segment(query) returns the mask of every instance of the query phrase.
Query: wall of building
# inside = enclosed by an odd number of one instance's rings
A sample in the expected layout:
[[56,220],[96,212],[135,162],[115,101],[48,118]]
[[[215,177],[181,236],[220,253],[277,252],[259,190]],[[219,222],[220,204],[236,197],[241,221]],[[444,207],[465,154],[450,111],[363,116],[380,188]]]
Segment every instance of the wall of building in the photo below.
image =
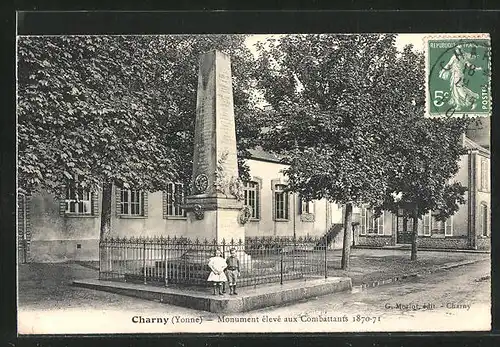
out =
[[261,182],[260,199],[260,220],[250,220],[245,226],[245,234],[248,236],[290,236],[294,235],[294,231],[297,236],[322,236],[333,223],[341,223],[342,215],[342,209],[337,204],[329,203],[324,200],[314,201],[314,217],[310,216],[306,219],[300,215],[299,204],[299,199],[297,194],[289,194],[289,217],[287,221],[277,221],[273,219],[273,184],[278,183],[287,183],[282,171],[288,166],[278,163],[255,160],[248,160],[248,164],[250,171],[250,176]]
[[479,117],[476,121],[471,123],[468,127],[466,134],[468,138],[469,138],[478,144],[489,149],[490,147],[491,120],[491,116],[489,117]]
[[[468,191],[465,195],[466,203],[459,206],[459,210],[453,215],[453,235],[442,238],[438,238],[430,236],[419,235],[419,247],[426,248],[460,248],[464,249],[469,248],[467,239],[468,233],[468,212]],[[384,235],[359,235],[358,245],[379,247],[380,246],[396,245],[396,239],[397,227],[394,215],[386,211],[384,214]],[[460,157],[459,170],[451,181],[458,182],[467,187],[469,183],[468,155],[464,155]],[[422,223],[421,219],[418,223]]]
[[[61,214],[60,207],[60,201],[51,194],[46,192],[42,192],[31,197],[30,202],[30,219],[32,227],[31,233],[30,256],[30,261],[37,262],[47,262],[73,260],[94,260],[98,258],[98,248],[100,229],[100,214],[85,216],[72,216]],[[100,196],[98,202],[100,207]]]
[[137,237],[172,236],[186,235],[187,229],[186,217],[170,217],[164,218],[163,209],[163,192],[148,192],[147,205],[147,216],[129,216],[119,215],[117,209],[117,204],[116,187],[113,185],[112,200],[111,236],[128,237]]
[[[481,187],[481,159],[485,159],[489,168],[490,166],[490,158],[479,153],[475,153],[476,157],[475,164],[475,169],[476,175],[475,180],[476,190],[475,209],[474,228],[476,236],[476,245],[478,249],[489,249],[490,245],[491,229],[491,178],[489,174],[487,188],[485,189]],[[482,232],[481,209],[483,202],[487,207],[487,236],[484,236]]]
[[490,250],[491,248],[491,241],[489,237],[480,237],[479,239],[478,237],[476,244],[476,248],[479,250]]
[[466,237],[460,237],[448,236],[444,238],[422,237],[418,237],[418,247],[421,248],[448,249],[469,249],[468,240]]
[[[462,237],[467,237],[469,232],[468,227],[469,212],[468,208],[469,198],[469,194],[466,190],[465,197],[466,203],[460,206],[458,211],[453,215],[453,236]],[[459,170],[455,176],[452,181],[461,183],[464,187],[468,187],[469,183],[469,168],[468,170],[469,162],[469,155],[462,155],[459,164]]]
[[[42,192],[27,199],[28,225],[30,233],[29,248],[29,261],[40,262],[74,260],[96,260],[98,256],[98,247],[100,231],[100,217],[101,195],[97,201],[98,211],[93,216],[81,215],[66,215],[62,213],[60,201],[50,194]],[[273,219],[273,192],[272,187],[274,183],[286,183],[285,177],[281,171],[287,167],[279,163],[249,159],[250,175],[261,183],[260,196],[260,220],[249,220],[245,227],[245,236],[322,236],[335,223],[343,224],[343,207],[323,200],[314,201],[314,213],[309,216],[301,216],[297,194],[289,194],[289,217],[287,221],[277,221]],[[112,199],[111,237],[163,236],[187,236],[187,222],[185,217],[164,217],[163,195],[161,192],[147,193],[147,216],[121,216],[117,214],[116,190],[113,186]],[[468,248],[468,223],[469,217],[468,204],[461,206],[453,218],[453,236],[443,238],[419,237],[419,247],[450,248]],[[354,245],[382,246],[395,245],[395,225],[392,214],[384,212],[384,235],[360,235],[359,225],[353,236]],[[490,244],[489,236],[483,237],[479,235],[481,221],[479,212],[481,202],[487,202],[489,212],[487,217],[491,217],[490,192],[476,189],[474,203],[475,217],[472,223],[474,230],[477,230],[476,247],[480,249],[488,249]],[[468,187],[468,155],[461,158],[459,171],[454,179]],[[480,187],[480,153],[475,161],[475,187]],[[342,248],[344,234],[342,230],[334,239],[330,247]],[[353,208],[353,223],[360,223],[360,208]],[[488,218],[488,236],[491,232],[490,218]]]
[[381,217],[383,220],[383,234],[371,234],[361,235],[361,208],[356,209],[355,220],[353,217],[353,221],[360,223],[356,230],[356,234],[355,245],[377,247],[390,246],[394,244],[393,229],[393,216],[389,211],[384,211]]
[[391,236],[385,235],[360,235],[359,237],[359,241],[356,245],[363,246],[380,247],[389,246],[393,245],[393,240]]

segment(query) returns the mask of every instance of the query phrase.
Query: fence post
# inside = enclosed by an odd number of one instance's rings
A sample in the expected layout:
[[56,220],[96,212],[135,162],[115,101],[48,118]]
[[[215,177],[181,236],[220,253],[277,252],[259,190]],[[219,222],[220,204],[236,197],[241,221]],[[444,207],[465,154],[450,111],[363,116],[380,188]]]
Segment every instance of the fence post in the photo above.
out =
[[[111,241],[111,246],[109,242],[106,242],[105,247],[105,252],[106,256],[108,259],[107,266],[107,270],[109,273],[113,272],[113,262],[112,264],[113,249],[112,244],[113,246],[113,241]],[[113,276],[112,274],[111,276]]]
[[164,250],[165,254],[165,286],[166,287],[168,287],[168,259],[167,261],[168,255],[168,246],[167,244]]
[[327,234],[323,237],[325,237],[324,248],[324,272],[325,280],[327,277]]
[[146,241],[144,241],[143,246],[143,276],[144,284],[147,284],[147,280],[146,279],[147,275],[146,270]]
[[283,248],[281,248],[280,251],[280,284],[283,285]]

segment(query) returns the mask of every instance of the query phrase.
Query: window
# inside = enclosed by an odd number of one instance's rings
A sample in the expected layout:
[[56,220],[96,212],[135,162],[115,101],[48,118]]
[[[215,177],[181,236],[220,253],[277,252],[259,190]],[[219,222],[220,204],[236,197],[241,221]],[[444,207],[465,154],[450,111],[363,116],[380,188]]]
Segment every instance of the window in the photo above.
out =
[[480,190],[484,191],[488,191],[489,189],[489,173],[488,162],[487,158],[482,157],[480,163]]
[[181,205],[184,201],[185,192],[184,191],[184,185],[181,183],[168,183],[167,190],[164,194],[164,218],[173,217],[186,217],[186,212],[181,207]]
[[[428,220],[430,220],[430,233],[433,234],[443,234],[446,236],[452,236],[453,234],[453,216],[449,217],[447,220],[443,221],[437,220],[436,216],[437,216],[438,212],[436,211],[431,211],[428,216]],[[425,232],[424,235],[426,235]]]
[[482,236],[488,236],[488,207],[486,203],[482,202],[480,208],[480,231]]
[[289,199],[288,192],[285,191],[287,185],[281,184],[276,184],[274,187],[274,210],[275,220],[288,220],[289,216]]
[[452,236],[453,234],[453,216],[451,216],[444,222],[445,232],[445,236]]
[[66,186],[65,209],[65,214],[71,214],[92,215],[92,193],[88,190],[80,187],[72,186]]
[[119,191],[119,208],[118,210],[120,215],[131,216],[146,216],[145,200],[146,193],[139,190],[120,188]]
[[299,213],[302,214],[313,214],[314,212],[314,202],[312,201],[305,201],[305,200],[301,198],[300,200],[300,204]]
[[428,214],[424,215],[423,218],[423,235],[426,236],[430,236],[431,234],[430,225],[430,221],[431,217],[429,212]]
[[362,208],[361,211],[361,235],[371,234],[384,235],[384,211],[381,216],[377,218],[374,218],[374,211],[370,209]]
[[251,207],[252,212],[251,219],[258,220],[260,217],[260,186],[258,182],[250,181],[248,182],[244,182],[244,204]]

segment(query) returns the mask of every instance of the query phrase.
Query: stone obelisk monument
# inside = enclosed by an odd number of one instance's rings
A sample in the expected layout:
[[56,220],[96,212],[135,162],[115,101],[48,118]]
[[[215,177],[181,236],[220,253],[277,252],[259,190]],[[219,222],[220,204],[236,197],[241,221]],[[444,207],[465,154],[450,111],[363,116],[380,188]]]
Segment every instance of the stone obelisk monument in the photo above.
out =
[[200,56],[199,67],[193,164],[193,173],[191,185],[191,195],[186,198],[185,207],[188,219],[187,237],[210,240],[217,239],[219,243],[223,240],[244,241],[244,226],[241,217],[243,203],[241,199],[242,189],[238,174],[236,140],[230,57],[223,53],[216,51],[211,51]]

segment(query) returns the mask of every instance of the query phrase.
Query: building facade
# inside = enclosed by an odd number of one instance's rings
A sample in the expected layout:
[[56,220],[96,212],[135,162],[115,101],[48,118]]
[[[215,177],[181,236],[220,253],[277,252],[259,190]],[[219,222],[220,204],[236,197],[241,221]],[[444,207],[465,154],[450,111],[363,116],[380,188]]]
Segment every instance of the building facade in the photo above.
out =
[[[469,152],[461,157],[459,166],[460,168],[453,181],[459,182],[468,189],[465,195],[466,204],[460,206],[458,211],[444,222],[438,221],[432,211],[420,219],[418,225],[418,244],[419,248],[468,249],[490,249],[491,222],[490,218],[491,214],[490,195],[491,188],[490,175],[490,151],[464,136],[463,145]],[[376,220],[370,219],[371,211],[364,209],[360,209],[355,219],[360,223],[359,230],[355,230],[354,241],[355,245],[366,246],[391,246],[411,244],[412,219],[407,220],[400,214],[396,215],[386,211]]]
[[[69,186],[63,188],[62,199],[45,193],[30,196],[21,191],[18,195],[18,245],[20,262],[48,262],[74,260],[97,260],[99,251],[101,195]],[[281,170],[287,168],[276,157],[255,149],[252,159],[248,160],[251,180],[244,183],[244,200],[251,210],[251,218],[245,225],[245,236],[328,236],[330,247],[341,248],[343,239],[342,225],[343,219],[343,206],[323,200],[305,202],[297,195],[285,191],[287,181]],[[438,222],[431,212],[419,222],[419,248],[489,249],[490,227],[490,152],[465,137],[464,144],[470,152],[461,158],[460,169],[455,179],[468,187],[467,204],[461,206],[460,210],[445,222]],[[187,236],[187,225],[189,221],[181,207],[184,188],[181,183],[171,183],[165,192],[149,192],[112,187],[112,212],[110,237],[174,236]],[[370,209],[354,207],[353,245],[375,247],[392,246],[410,243],[411,221],[385,211],[377,220]]]

